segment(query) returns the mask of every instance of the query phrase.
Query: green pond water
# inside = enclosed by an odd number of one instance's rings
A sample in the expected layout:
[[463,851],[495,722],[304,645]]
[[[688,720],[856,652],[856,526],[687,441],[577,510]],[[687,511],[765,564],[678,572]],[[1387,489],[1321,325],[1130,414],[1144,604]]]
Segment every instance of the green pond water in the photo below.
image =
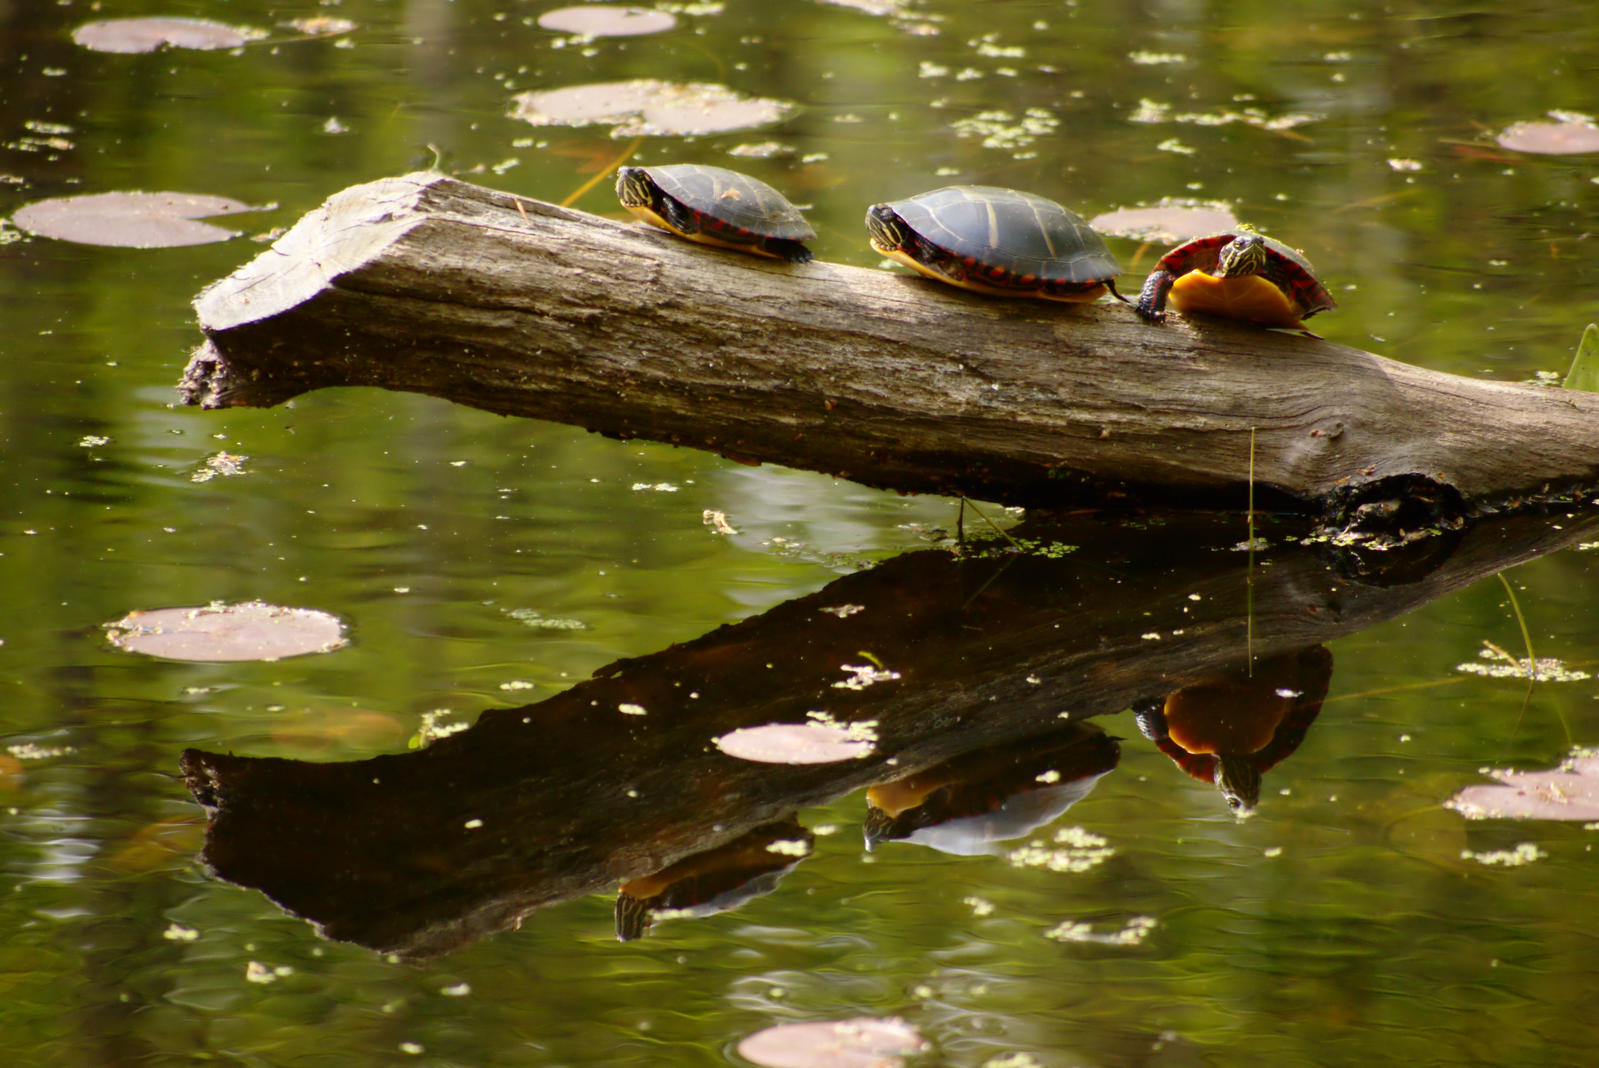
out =
[[[1599,866],[1584,821],[1468,820],[1444,803],[1494,768],[1550,769],[1599,733],[1599,533],[1591,507],[1443,539],[1393,557],[1298,543],[1298,528],[1264,519],[1253,557],[1242,515],[1190,521],[982,514],[1051,548],[1019,557],[991,539],[956,553],[957,501],[875,492],[847,482],[368,389],[323,390],[270,410],[181,408],[174,386],[198,335],[190,300],[340,188],[433,165],[481,184],[558,202],[613,165],[632,139],[604,125],[536,127],[509,116],[515,94],[627,78],[709,83],[796,106],[777,122],[725,133],[643,136],[632,160],[730,164],[776,184],[808,210],[820,259],[876,267],[860,221],[866,204],[962,180],[1032,189],[1093,215],[1174,197],[1216,202],[1309,253],[1341,306],[1314,321],[1326,338],[1438,370],[1513,382],[1564,374],[1584,324],[1599,319],[1599,155],[1511,151],[1495,139],[1511,125],[1599,109],[1599,36],[1568,4],[1170,3],[740,2],[671,5],[673,30],[580,40],[536,25],[554,3],[425,0],[0,2],[0,217],[44,197],[136,190],[222,195],[272,209],[221,220],[247,236],[188,248],[120,249],[0,232],[0,959],[0,1048],[15,1065],[744,1065],[737,1043],[774,1023],[897,1016],[929,1043],[910,1063],[965,1066],[1415,1064],[1590,1064]],[[114,648],[104,626],[135,610],[257,600],[334,614],[350,640],[336,651],[267,662],[183,663]],[[1142,734],[1134,716],[1198,679],[1279,717],[1290,734],[1246,820]],[[629,942],[616,938],[617,884],[692,855],[705,898],[745,833],[777,825],[767,840],[797,843],[735,909],[659,921]],[[714,737],[815,712],[876,729],[874,753],[836,765],[752,765],[721,753]],[[237,50],[107,54],[72,42],[85,21],[151,15],[203,17],[272,31]],[[941,789],[960,814],[1010,815],[1015,839],[992,845],[881,827],[899,805],[880,786],[911,771],[914,802]],[[1132,291],[1161,247],[1112,237]],[[350,32],[314,39],[282,24],[311,16],[350,19]],[[1532,684],[1510,664],[1529,644],[1549,665]],[[606,180],[575,204],[620,217]]]

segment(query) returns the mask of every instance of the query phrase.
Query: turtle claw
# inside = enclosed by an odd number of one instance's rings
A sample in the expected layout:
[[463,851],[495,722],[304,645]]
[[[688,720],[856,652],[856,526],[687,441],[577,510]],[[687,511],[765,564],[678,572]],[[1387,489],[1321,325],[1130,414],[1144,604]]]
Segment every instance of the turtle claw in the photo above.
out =
[[1156,324],[1162,324],[1166,321],[1167,316],[1165,311],[1158,311],[1144,306],[1141,304],[1135,306],[1135,311],[1140,318],[1147,323]]

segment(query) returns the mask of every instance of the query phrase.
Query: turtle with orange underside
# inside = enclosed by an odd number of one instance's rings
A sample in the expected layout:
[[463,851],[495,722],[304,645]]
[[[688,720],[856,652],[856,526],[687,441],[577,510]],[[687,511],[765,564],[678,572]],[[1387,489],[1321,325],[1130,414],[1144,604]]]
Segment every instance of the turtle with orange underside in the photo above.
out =
[[1148,322],[1163,322],[1167,303],[1185,315],[1196,313],[1224,317],[1308,333],[1303,320],[1337,306],[1309,261],[1299,252],[1246,226],[1192,240],[1164,254],[1146,279],[1134,310]]
[[1237,671],[1188,685],[1166,696],[1134,705],[1138,729],[1191,778],[1217,785],[1231,810],[1242,815],[1251,812],[1259,800],[1262,774],[1296,751],[1319,712],[1328,690],[1332,667],[1331,653],[1320,645],[1260,661],[1251,670]]

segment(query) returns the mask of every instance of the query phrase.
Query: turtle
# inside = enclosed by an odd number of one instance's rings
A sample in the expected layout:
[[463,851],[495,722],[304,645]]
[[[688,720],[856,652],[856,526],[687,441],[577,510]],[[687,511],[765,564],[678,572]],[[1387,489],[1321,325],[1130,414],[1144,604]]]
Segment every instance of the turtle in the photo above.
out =
[[863,826],[867,851],[889,841],[907,841],[953,855],[975,855],[1002,851],[1001,843],[1025,835],[1059,817],[1065,809],[1088,794],[1099,779],[1117,766],[1121,749],[1116,741],[1096,725],[1080,722],[1048,734],[968,752],[900,779],[873,785],[867,791],[867,813]]
[[1108,291],[1120,299],[1113,282],[1121,267],[1100,236],[1082,217],[1052,200],[1031,193],[995,186],[955,185],[924,192],[905,199],[871,205],[865,216],[872,248],[930,278],[987,295],[1088,303]]
[[797,207],[767,183],[727,168],[696,164],[675,164],[643,167],[620,167],[615,190],[622,205],[645,221],[692,241],[797,263],[809,262],[814,256],[804,243],[816,235]]
[[1194,312],[1222,316],[1270,326],[1298,330],[1314,338],[1302,320],[1337,305],[1307,259],[1301,253],[1244,225],[1235,229],[1191,240],[1166,253],[1147,277],[1134,310],[1147,322],[1163,322],[1168,297],[1173,307],[1185,314]]
[[669,917],[704,917],[735,909],[755,897],[771,892],[785,874],[813,853],[815,835],[792,816],[756,828],[724,844],[687,857],[653,874],[629,880],[620,886],[613,911],[618,941],[630,941],[641,937],[656,920]]
[[1137,728],[1190,777],[1217,785],[1232,812],[1247,816],[1259,801],[1262,774],[1295,751],[1322,708],[1331,676],[1332,656],[1322,645],[1256,662],[1251,671],[1235,671],[1196,682],[1164,697],[1137,702],[1133,708]]

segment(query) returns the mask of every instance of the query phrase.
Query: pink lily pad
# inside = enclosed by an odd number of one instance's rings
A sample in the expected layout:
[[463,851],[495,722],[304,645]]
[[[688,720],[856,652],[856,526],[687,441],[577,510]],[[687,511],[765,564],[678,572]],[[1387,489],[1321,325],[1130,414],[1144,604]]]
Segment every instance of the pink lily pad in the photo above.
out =
[[1585,118],[1570,117],[1555,121],[1519,122],[1511,125],[1496,136],[1499,146],[1516,151],[1537,154],[1573,154],[1599,152],[1599,126]]
[[276,205],[254,206],[224,197],[168,192],[114,192],[48,199],[26,205],[13,214],[13,222],[24,230],[42,236],[92,245],[147,248],[185,246],[226,240],[238,236],[238,232],[198,220],[202,217],[272,209]]
[[814,722],[802,723],[777,723],[737,729],[714,740],[714,744],[727,755],[751,762],[782,764],[806,764],[829,763],[866,757],[874,750],[874,742],[840,727]]
[[1581,756],[1570,759],[1551,771],[1492,770],[1488,772],[1500,784],[1468,786],[1448,802],[1448,806],[1471,819],[1503,818],[1599,821],[1599,756]]
[[204,662],[265,661],[340,648],[348,642],[339,618],[316,610],[281,607],[257,601],[237,604],[135,611],[107,626],[107,639],[118,648],[164,659]]
[[641,8],[582,5],[555,9],[539,15],[538,24],[543,29],[592,37],[635,36],[663,32],[676,27],[676,17],[668,12]]
[[266,31],[250,27],[234,26],[203,19],[168,17],[142,17],[96,21],[84,24],[74,31],[73,40],[79,45],[96,51],[115,53],[139,53],[152,52],[164,47],[209,50],[234,48],[269,35]]
[[701,135],[756,127],[782,120],[792,113],[794,105],[778,100],[743,96],[724,86],[705,83],[675,83],[652,79],[595,83],[519,94],[513,97],[510,117],[538,126],[579,126],[613,123],[612,137]]
[[1207,235],[1228,231],[1238,226],[1238,220],[1225,205],[1217,203],[1163,201],[1157,205],[1114,210],[1094,217],[1090,222],[1093,227],[1103,233],[1136,239],[1167,243],[1176,243]]
[[899,1018],[877,1018],[863,1017],[849,1020],[792,1023],[773,1026],[746,1037],[737,1046],[739,1055],[765,1068],[897,1068],[904,1063],[902,1056],[926,1051],[928,1044],[916,1030]]

